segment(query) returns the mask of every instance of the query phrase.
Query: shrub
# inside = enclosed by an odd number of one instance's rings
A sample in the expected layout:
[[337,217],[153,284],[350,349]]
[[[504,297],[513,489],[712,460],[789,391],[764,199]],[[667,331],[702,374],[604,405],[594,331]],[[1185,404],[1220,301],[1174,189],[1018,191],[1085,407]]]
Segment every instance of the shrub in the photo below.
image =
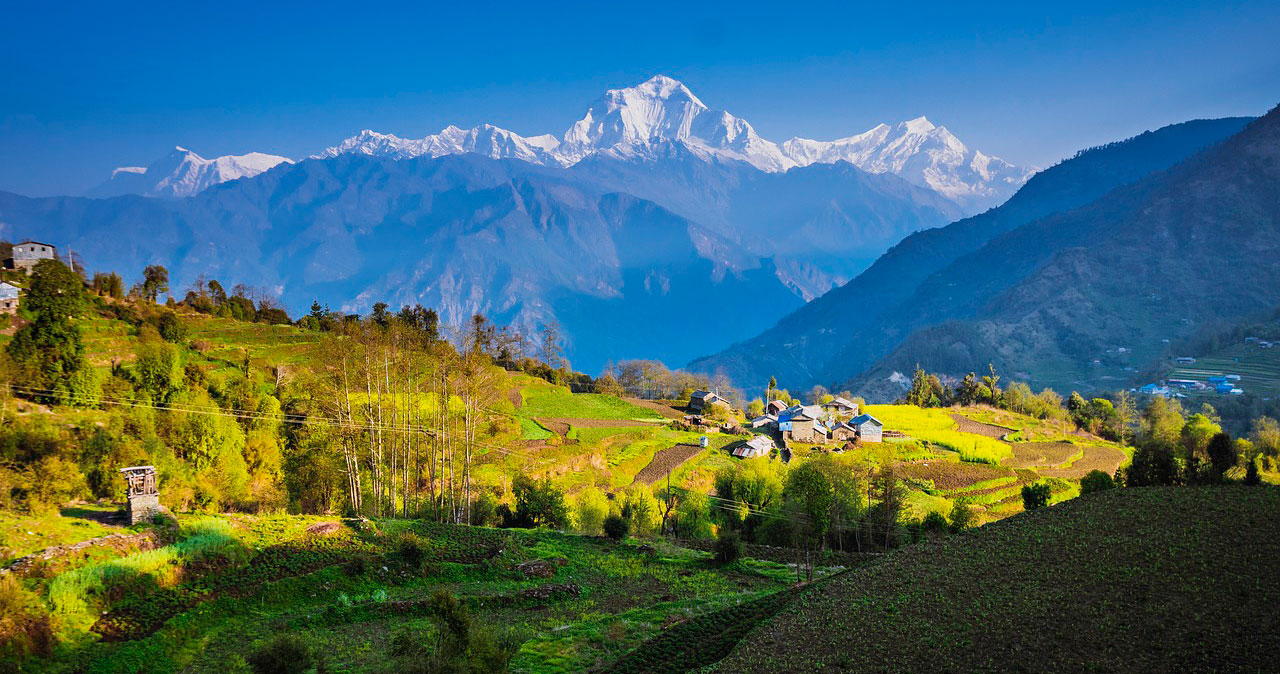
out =
[[246,660],[256,674],[299,674],[308,670],[313,666],[314,657],[309,645],[299,636],[292,634],[280,634],[259,645]]
[[931,511],[922,520],[921,525],[924,532],[930,534],[948,533],[949,529],[949,525],[945,517],[940,513],[936,511]]
[[1047,507],[1052,491],[1050,485],[1046,483],[1038,483],[1023,486],[1021,493],[1024,506],[1024,509],[1029,511]]
[[402,532],[397,538],[395,548],[398,555],[408,564],[416,566],[421,564],[425,557],[422,542],[419,536],[411,532]]
[[1246,472],[1243,483],[1246,485],[1253,486],[1259,485],[1261,481],[1256,460],[1249,460],[1246,467]]
[[497,508],[498,504],[497,500],[492,493],[486,492],[483,493],[473,501],[471,512],[471,524],[477,526],[496,526],[500,521]]
[[612,514],[604,519],[603,526],[603,530],[606,536],[613,540],[618,541],[625,539],[629,532],[629,524],[627,520],[620,515]]
[[727,565],[736,561],[741,557],[742,547],[738,533],[732,529],[722,528],[714,546],[714,560],[719,565]]
[[956,502],[952,510],[950,516],[950,527],[952,531],[957,533],[965,530],[973,526],[975,515],[973,508],[967,504],[962,502]]
[[1108,490],[1114,488],[1114,482],[1111,476],[1104,472],[1099,470],[1092,470],[1081,479],[1081,494],[1085,495]]

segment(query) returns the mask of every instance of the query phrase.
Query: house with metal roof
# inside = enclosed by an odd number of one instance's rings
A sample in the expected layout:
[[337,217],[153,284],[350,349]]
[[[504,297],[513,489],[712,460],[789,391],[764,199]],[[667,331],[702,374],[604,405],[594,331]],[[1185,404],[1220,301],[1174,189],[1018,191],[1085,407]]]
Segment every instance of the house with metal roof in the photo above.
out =
[[731,452],[733,456],[746,459],[767,456],[775,447],[773,440],[764,435],[757,435],[736,447]]
[[695,392],[690,396],[689,409],[695,412],[701,412],[709,409],[713,404],[726,402],[721,397],[714,393],[708,391],[700,390]]
[[20,299],[20,288],[8,282],[0,282],[0,313],[13,315],[17,313]]
[[868,414],[862,414],[849,421],[849,425],[853,426],[856,430],[858,440],[862,442],[873,442],[877,443],[882,442],[883,434],[883,423],[876,418]]

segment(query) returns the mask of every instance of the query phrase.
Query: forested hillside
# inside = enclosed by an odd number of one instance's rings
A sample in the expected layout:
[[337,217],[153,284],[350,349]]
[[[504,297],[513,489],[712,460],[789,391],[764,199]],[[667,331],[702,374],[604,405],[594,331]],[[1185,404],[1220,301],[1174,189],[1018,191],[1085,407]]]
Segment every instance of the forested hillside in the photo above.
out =
[[[913,303],[926,280],[1004,233],[1046,216],[1082,207],[1118,187],[1138,181],[1238,132],[1249,118],[1189,121],[1084,152],[1034,176],[1004,205],[945,227],[913,234],[889,250],[870,267],[852,281],[807,304],[758,337],[736,345],[719,354],[693,362],[692,367],[704,371],[723,370],[743,386],[758,385],[773,374],[795,382],[831,384],[853,378],[900,343],[914,327],[928,324],[929,318],[919,313]],[[981,257],[965,265],[976,273],[1005,266],[1014,261],[1003,258]],[[975,362],[960,367],[979,370],[986,362]]]

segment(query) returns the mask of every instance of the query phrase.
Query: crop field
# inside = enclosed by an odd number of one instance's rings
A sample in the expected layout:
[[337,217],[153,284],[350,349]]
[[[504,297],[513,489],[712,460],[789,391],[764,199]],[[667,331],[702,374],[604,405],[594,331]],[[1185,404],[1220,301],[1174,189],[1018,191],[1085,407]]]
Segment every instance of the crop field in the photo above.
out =
[[[385,671],[377,664],[392,661],[391,638],[402,630],[428,630],[425,601],[441,587],[455,591],[481,623],[517,628],[524,643],[511,668],[518,672],[574,672],[606,666],[670,626],[720,609],[749,604],[786,588],[795,572],[780,563],[747,558],[722,569],[709,564],[710,554],[656,542],[653,549],[558,533],[462,527],[409,520],[339,520],[312,517],[180,516],[169,544],[154,550],[84,563],[51,576],[34,575],[21,580],[56,615],[62,641],[51,657],[25,661],[22,671],[243,671],[243,657],[267,636],[284,632],[298,633],[325,655],[328,671]],[[411,534],[413,555],[404,552],[404,536]]]
[[1280,581],[1280,488],[1223,487],[1122,489],[1084,497],[985,526],[966,535],[898,551],[803,594],[715,666],[715,672],[1106,671],[1269,671],[1280,643]]
[[952,461],[942,458],[932,460],[899,464],[894,470],[901,478],[926,483],[930,483],[938,490],[955,490],[968,488],[1012,476],[1012,471],[1006,470],[986,464]]
[[1070,479],[1078,479],[1094,470],[1099,470],[1108,474],[1113,474],[1128,458],[1123,451],[1113,447],[1099,446],[1088,446],[1083,449],[1083,456],[1067,465],[1055,468],[1041,469],[1037,471],[1043,476]]
[[970,433],[1000,440],[1017,431],[1018,429],[976,421],[962,415],[953,413],[949,415],[956,423],[957,430],[964,433]]
[[1061,441],[1057,442],[1020,442],[1011,444],[1012,457],[1003,462],[1003,465],[1013,468],[1047,468],[1056,467],[1073,460],[1082,458],[1084,451],[1081,447],[1069,442]]
[[635,482],[650,485],[661,479],[704,450],[699,444],[678,444],[656,453],[650,463],[635,475]]
[[886,429],[900,431],[913,438],[957,452],[963,460],[996,464],[1010,455],[1009,445],[991,437],[963,432],[957,429],[957,423],[946,410],[938,409],[924,409],[906,405],[867,405],[866,411],[883,422]]

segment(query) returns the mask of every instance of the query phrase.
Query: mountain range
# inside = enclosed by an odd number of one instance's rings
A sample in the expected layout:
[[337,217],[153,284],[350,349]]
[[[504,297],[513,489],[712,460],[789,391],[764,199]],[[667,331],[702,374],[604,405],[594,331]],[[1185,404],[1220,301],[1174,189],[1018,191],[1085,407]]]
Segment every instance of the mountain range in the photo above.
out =
[[[955,203],[965,212],[974,213],[1002,202],[1034,172],[968,148],[944,127],[937,127],[923,117],[893,125],[881,124],[867,132],[829,142],[794,138],[780,144],[761,138],[749,123],[722,110],[710,109],[679,81],[657,75],[636,86],[608,91],[559,137],[549,134],[527,137],[486,123],[466,131],[453,125],[425,138],[408,139],[367,130],[311,156],[319,160],[352,153],[403,159],[473,153],[496,159],[515,159],[543,166],[569,167],[589,157],[653,160],[669,153],[673,144],[704,159],[721,159],[744,162],[763,172],[783,172],[796,167],[847,162],[869,173],[888,173],[937,192]],[[181,149],[144,170],[133,167],[117,168],[111,179],[88,196],[111,196],[127,193],[183,198],[218,182],[251,176],[288,159],[259,154],[203,160],[192,154],[185,164],[176,157],[186,151]],[[205,162],[220,165],[219,171],[201,168]]]
[[1275,158],[1280,119],[1274,111],[1256,121],[1240,118],[1186,122],[1088,151],[1036,175],[1003,206],[946,226],[909,235],[858,276],[779,321],[763,334],[693,363],[694,369],[725,372],[741,384],[758,385],[772,375],[792,386],[823,385],[853,388],[874,399],[893,398],[916,365],[956,376],[991,363],[1023,380],[1065,389],[1115,386],[1124,383],[1123,369],[1097,366],[1111,354],[1127,354],[1120,365],[1143,365],[1163,355],[1169,342],[1211,323],[1280,305],[1273,252],[1277,243]]

